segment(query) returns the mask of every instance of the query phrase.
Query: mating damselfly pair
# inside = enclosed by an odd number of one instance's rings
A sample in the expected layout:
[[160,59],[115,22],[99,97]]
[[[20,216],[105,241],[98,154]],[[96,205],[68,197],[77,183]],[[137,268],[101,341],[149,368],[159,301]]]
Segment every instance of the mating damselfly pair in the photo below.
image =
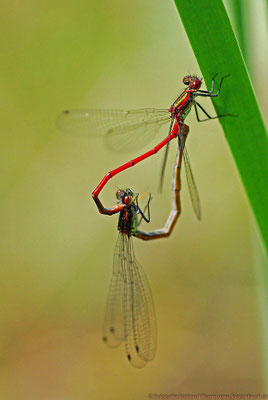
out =
[[[214,94],[214,81],[217,75],[213,76],[210,90],[200,90],[202,80],[196,76],[187,75],[182,79],[186,87],[169,109],[157,109],[151,108],[128,111],[118,110],[94,110],[88,109],[66,110],[58,117],[57,124],[60,129],[67,133],[89,136],[104,135],[106,144],[114,151],[127,151],[141,148],[154,138],[162,125],[169,123],[168,136],[151,150],[107,173],[93,192],[92,196],[101,214],[112,215],[119,212],[118,235],[114,256],[112,279],[108,299],[105,319],[103,340],[111,347],[115,347],[124,342],[128,359],[133,366],[142,367],[154,358],[156,350],[156,322],[154,306],[150,288],[143,269],[138,263],[134,254],[132,236],[146,241],[169,236],[173,229],[181,212],[180,192],[181,184],[181,165],[183,159],[192,204],[197,218],[201,218],[200,202],[185,143],[190,128],[184,122],[192,107],[194,108],[198,122],[224,117],[232,114],[225,114],[211,117],[196,99],[198,97],[219,97],[223,80],[229,75],[222,77],[217,92]],[[150,198],[144,210],[140,210],[139,201],[139,195],[134,193],[132,189],[121,189],[117,191],[117,204],[110,208],[105,208],[99,198],[99,194],[109,180],[114,176],[155,154],[161,149],[165,147],[165,151],[160,180],[160,187],[162,187],[164,174],[170,143],[175,138],[179,139],[172,183],[172,208],[165,226],[161,229],[150,232],[142,232],[139,225],[143,221],[150,222]],[[206,118],[201,119],[199,113],[200,109]]]

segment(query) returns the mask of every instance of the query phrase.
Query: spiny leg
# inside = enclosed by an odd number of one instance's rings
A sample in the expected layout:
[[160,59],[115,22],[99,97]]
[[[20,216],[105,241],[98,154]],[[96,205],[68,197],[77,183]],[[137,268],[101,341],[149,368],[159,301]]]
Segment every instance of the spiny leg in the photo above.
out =
[[[194,103],[194,107],[196,115],[197,120],[198,122],[202,122],[214,119],[217,119],[228,116],[235,116],[235,115],[227,113],[226,114],[222,114],[218,116],[215,116],[211,117],[203,107],[196,101]],[[197,106],[199,107],[208,118],[203,119],[201,120],[198,113]]]
[[216,75],[213,77],[212,84],[212,88],[213,90],[209,91],[198,90],[196,93],[196,96],[211,97],[218,97],[220,93],[223,81],[223,80],[229,76],[231,75],[229,74],[224,76],[223,76],[220,82],[219,87],[217,93],[213,94],[214,87],[214,79]]

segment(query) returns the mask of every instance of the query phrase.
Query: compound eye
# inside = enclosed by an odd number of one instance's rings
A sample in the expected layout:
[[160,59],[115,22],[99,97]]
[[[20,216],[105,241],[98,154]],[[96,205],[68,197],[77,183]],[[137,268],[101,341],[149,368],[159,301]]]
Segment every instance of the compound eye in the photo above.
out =
[[201,81],[198,79],[196,79],[193,83],[193,85],[192,85],[195,90],[196,88],[196,90],[200,88],[201,84]]
[[122,190],[120,189],[119,188],[116,192],[116,196],[117,200],[120,200],[122,197]]
[[124,203],[127,204],[129,203],[130,199],[131,198],[127,195],[125,196],[124,197]]
[[190,76],[186,76],[183,78],[183,82],[185,85],[189,85],[190,82],[189,77]]

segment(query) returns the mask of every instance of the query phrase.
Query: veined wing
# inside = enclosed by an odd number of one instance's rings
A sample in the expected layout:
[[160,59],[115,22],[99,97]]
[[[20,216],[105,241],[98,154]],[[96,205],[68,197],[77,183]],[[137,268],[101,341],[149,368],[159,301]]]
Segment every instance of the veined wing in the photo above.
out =
[[[160,180],[160,187],[159,185],[160,193],[162,190],[165,170],[168,156],[169,148],[170,141],[169,140],[167,144],[165,147],[165,152],[162,164]],[[168,136],[170,137],[174,124],[174,115],[171,119]]]
[[131,364],[135,367],[140,368],[146,365],[146,363],[154,358],[156,350],[156,322],[154,306],[151,291],[145,274],[141,266],[136,262],[134,254],[132,237],[125,236],[124,245],[124,250],[125,256],[122,260],[122,265],[124,272],[124,320],[125,346],[127,357]]
[[184,144],[183,153],[183,157],[186,175],[187,182],[191,200],[194,211],[199,221],[201,218],[201,214],[200,199],[198,193],[197,187],[195,182],[190,164],[189,157],[189,156],[186,148]]
[[113,272],[109,292],[106,309],[103,333],[103,341],[106,342],[109,347],[115,347],[119,346],[124,339],[123,311],[124,289],[124,279],[121,266],[122,262],[122,244],[123,236],[119,233],[115,248],[114,254],[113,265]]
[[138,368],[144,367],[146,363],[154,358],[156,350],[156,322],[153,301],[150,289],[144,272],[141,267],[137,263],[134,255],[132,237],[119,233],[114,256],[114,262],[113,275],[108,298],[104,327],[104,341],[111,347],[117,347],[123,340],[125,343],[125,347],[128,360],[134,366]]
[[65,110],[57,119],[57,125],[59,129],[66,133],[83,136],[94,137],[101,135],[106,135],[106,145],[113,150],[119,151],[123,151],[135,149],[142,147],[154,137],[162,125],[166,123],[170,120],[170,114],[168,110],[148,108],[128,111],[120,110],[97,110],[83,109]]

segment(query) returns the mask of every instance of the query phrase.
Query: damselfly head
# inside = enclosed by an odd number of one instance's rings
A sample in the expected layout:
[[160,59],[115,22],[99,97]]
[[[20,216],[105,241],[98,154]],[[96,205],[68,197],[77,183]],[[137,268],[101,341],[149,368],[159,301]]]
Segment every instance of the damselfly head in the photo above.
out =
[[183,83],[191,88],[195,90],[198,90],[201,86],[202,82],[201,78],[200,80],[197,76],[195,76],[188,75],[183,78]]

